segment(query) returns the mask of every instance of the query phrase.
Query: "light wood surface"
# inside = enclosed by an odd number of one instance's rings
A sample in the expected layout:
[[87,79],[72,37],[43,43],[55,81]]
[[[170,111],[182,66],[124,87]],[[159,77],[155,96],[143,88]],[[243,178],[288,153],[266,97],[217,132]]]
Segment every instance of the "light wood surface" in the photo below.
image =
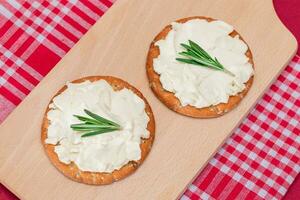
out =
[[[175,199],[201,168],[203,168],[209,159],[246,114],[270,83],[283,68],[294,54],[296,49],[296,41],[293,37],[283,26],[275,15],[271,0],[158,0],[118,0],[115,4],[89,31],[7,119],[0,127],[0,181],[23,199],[162,199]],[[106,186],[90,186],[74,182],[66,178],[52,166],[45,153],[40,140],[40,131],[43,114],[50,99],[66,81],[89,75],[111,75],[119,77],[139,88],[151,105],[157,122],[156,137],[152,150],[145,162],[133,175],[119,182]],[[171,111],[158,101],[148,86],[145,70],[145,61],[149,45],[153,38],[163,27],[176,19],[197,15],[208,16],[223,20],[233,25],[248,43],[253,53],[255,65],[255,80],[250,92],[236,109],[220,118],[201,120],[182,116]]]

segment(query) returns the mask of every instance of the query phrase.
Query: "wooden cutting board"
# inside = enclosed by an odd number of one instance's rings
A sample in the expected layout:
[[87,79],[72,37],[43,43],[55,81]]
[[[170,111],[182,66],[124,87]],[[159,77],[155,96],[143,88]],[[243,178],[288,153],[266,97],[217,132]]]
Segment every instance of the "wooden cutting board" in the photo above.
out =
[[[175,199],[202,168],[248,112],[271,82],[289,61],[295,52],[297,44],[294,38],[281,23],[276,16],[271,0],[162,0],[118,0],[115,4],[88,32],[42,81],[0,127],[0,181],[23,199],[171,199]],[[156,138],[152,151],[144,164],[138,169],[136,173],[124,180],[108,186],[89,186],[71,181],[58,172],[52,165],[44,152],[40,139],[40,129],[43,114],[50,99],[67,81],[89,75],[113,75],[128,81],[141,90],[152,106],[155,116],[157,125]],[[208,16],[223,20],[233,25],[241,34],[249,45],[254,55],[255,67],[255,80],[250,92],[238,107],[233,111],[220,118],[203,120],[185,117],[171,111],[158,101],[149,88],[145,70],[145,60],[149,45],[153,38],[164,26],[177,19],[188,16]]]

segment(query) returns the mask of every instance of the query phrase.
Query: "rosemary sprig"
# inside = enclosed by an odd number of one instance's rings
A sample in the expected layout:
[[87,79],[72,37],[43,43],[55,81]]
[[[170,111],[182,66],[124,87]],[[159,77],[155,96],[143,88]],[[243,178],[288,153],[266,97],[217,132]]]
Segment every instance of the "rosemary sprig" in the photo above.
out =
[[74,130],[80,132],[84,132],[84,134],[80,136],[82,137],[87,137],[96,135],[110,132],[118,130],[122,129],[120,128],[122,127],[118,124],[114,122],[104,118],[92,112],[85,109],[84,112],[90,117],[88,117],[76,115],[73,116],[77,118],[84,123],[76,124],[72,124],[70,127]]
[[185,57],[186,58],[176,58],[177,61],[189,64],[192,64],[201,66],[217,70],[223,71],[228,74],[232,76],[236,76],[231,72],[229,71],[216,59],[218,58],[213,58],[201,47],[196,43],[190,40],[189,41],[189,45],[181,43],[183,44],[180,45],[186,49],[186,51],[180,52],[179,55],[181,55]]

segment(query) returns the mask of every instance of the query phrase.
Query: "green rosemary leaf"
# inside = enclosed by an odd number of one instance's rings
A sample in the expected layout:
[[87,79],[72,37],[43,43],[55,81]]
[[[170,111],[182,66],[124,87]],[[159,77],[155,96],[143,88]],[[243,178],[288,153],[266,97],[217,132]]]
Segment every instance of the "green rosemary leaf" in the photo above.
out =
[[71,125],[71,128],[74,129],[88,129],[103,128],[115,128],[115,126],[104,124],[89,124],[83,123],[85,124],[75,124]]
[[199,65],[199,63],[193,60],[181,58],[176,58],[176,60],[182,62],[190,64]]
[[181,52],[178,54],[182,56],[185,58],[176,58],[177,61],[185,63],[190,64],[196,65],[213,69],[222,71],[232,76],[236,76],[233,73],[226,69],[224,67],[218,60],[217,58],[214,58],[209,55],[201,46],[194,42],[190,40],[189,39],[188,44],[182,44],[180,45],[186,49],[186,51]]
[[97,124],[98,122],[98,121],[87,117],[76,115],[72,115],[81,121],[92,124]]
[[196,62],[198,63],[196,64],[204,67],[212,68],[213,69],[217,69],[221,70],[221,69],[218,65],[214,65],[214,63],[210,62],[212,61],[202,59],[197,57],[196,55],[195,57],[195,55],[184,52],[182,52],[178,54],[183,55],[187,57]]
[[80,136],[82,137],[86,137],[93,136],[101,134],[110,132],[118,130],[119,129],[107,129],[103,130],[99,130],[88,132]]
[[90,111],[85,109],[84,111],[89,117],[74,115],[77,119],[84,123],[74,124],[73,124],[69,127],[75,131],[81,132],[84,134],[80,137],[86,137],[114,131],[119,130],[121,130],[121,126],[118,124],[110,120],[104,118]]

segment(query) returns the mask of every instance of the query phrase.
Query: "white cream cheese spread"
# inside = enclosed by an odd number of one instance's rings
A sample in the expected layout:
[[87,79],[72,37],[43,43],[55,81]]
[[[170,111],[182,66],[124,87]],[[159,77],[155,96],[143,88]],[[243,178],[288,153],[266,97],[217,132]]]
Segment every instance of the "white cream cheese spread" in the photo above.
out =
[[[46,143],[55,145],[55,151],[60,161],[66,164],[73,162],[77,165],[80,170],[94,172],[111,172],[119,169],[130,161],[138,161],[141,157],[141,150],[140,148],[141,138],[149,138],[149,133],[147,129],[149,118],[145,111],[145,105],[144,101],[130,90],[125,88],[119,91],[114,91],[112,87],[104,80],[94,82],[86,81],[82,83],[67,83],[67,89],[53,99],[53,103],[49,105],[50,109],[47,115],[48,120],[50,121]],[[80,133],[72,130],[69,125],[81,122],[72,115],[88,116],[84,112],[85,108],[107,119],[114,121],[122,126],[122,130],[102,134],[89,137],[82,138]]]
[[[190,105],[199,108],[201,108],[228,102],[230,96],[237,94],[245,89],[245,84],[253,74],[253,67],[248,58],[245,54],[249,47],[236,35],[233,39],[229,34],[234,30],[232,26],[222,21],[215,21],[209,22],[199,19],[194,19],[183,23],[172,23],[172,29],[168,34],[164,40],[157,41],[155,45],[159,47],[160,55],[153,60],[154,71],[160,75],[160,81],[164,89],[173,93],[180,101],[183,106]],[[179,57],[179,53],[185,50],[180,44],[188,44],[188,40],[192,40],[198,44],[213,57],[216,57],[221,64],[236,76],[232,76],[224,72],[196,65],[181,63],[175,59]]]

